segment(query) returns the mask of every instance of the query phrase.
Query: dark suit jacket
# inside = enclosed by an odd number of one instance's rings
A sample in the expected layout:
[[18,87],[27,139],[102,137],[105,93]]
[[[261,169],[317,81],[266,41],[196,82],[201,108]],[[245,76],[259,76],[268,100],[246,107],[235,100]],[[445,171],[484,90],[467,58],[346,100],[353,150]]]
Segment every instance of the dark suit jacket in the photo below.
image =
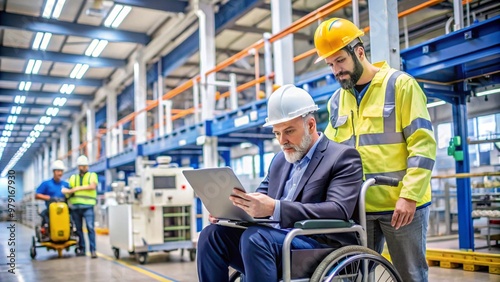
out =
[[[323,136],[315,151],[309,164],[300,181],[291,201],[281,201],[281,223],[281,228],[292,228],[295,222],[308,219],[338,219],[347,220],[352,219],[357,220],[357,203],[362,181],[362,166],[360,156],[356,149],[334,142]],[[256,191],[267,195],[277,200],[282,196],[287,178],[293,165],[285,160],[284,152],[280,152],[274,158],[271,164],[267,175]],[[327,236],[343,243],[351,244],[356,242],[351,242],[352,236]]]

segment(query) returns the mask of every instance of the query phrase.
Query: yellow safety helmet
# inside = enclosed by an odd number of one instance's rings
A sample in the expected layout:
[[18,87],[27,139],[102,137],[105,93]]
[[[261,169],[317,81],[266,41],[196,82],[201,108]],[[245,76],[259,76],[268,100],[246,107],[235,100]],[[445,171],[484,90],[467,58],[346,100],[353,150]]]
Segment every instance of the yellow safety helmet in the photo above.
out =
[[314,62],[317,63],[325,59],[348,45],[356,39],[362,42],[360,38],[365,33],[350,21],[342,18],[333,18],[321,23],[315,31],[314,42],[319,58]]

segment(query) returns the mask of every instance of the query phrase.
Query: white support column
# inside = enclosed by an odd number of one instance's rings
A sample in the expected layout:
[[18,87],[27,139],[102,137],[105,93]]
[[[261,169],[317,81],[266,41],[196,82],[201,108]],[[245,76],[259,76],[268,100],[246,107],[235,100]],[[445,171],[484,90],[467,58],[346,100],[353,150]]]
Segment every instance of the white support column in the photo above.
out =
[[236,74],[232,73],[230,74],[229,75],[229,79],[230,89],[229,87],[230,94],[231,110],[237,110],[238,108],[238,102],[237,83]]
[[55,138],[54,137],[51,141],[51,163],[58,159],[57,152],[57,139]]
[[454,27],[454,31],[460,30],[460,29],[464,28],[464,14],[463,9],[462,0],[455,0],[453,1],[454,13],[454,23],[455,21]]
[[157,78],[156,87],[155,89],[157,94],[158,104],[159,105],[158,110],[158,121],[159,127],[158,136],[163,137],[164,137],[165,133],[164,127],[165,121],[164,111],[163,107],[161,107],[163,101],[164,87],[164,78],[162,72],[162,67],[161,60],[159,60],[157,64],[158,69],[157,70],[158,75]]
[[98,140],[94,139],[96,135],[95,122],[95,108],[87,104],[86,110],[87,132],[86,130],[87,151],[87,155],[90,164],[94,163],[96,160],[95,156],[96,156],[97,141]]
[[73,168],[76,167],[76,160],[79,156],[79,152],[78,148],[80,145],[80,133],[79,122],[75,122],[72,124],[71,139],[71,152],[72,150],[71,159],[71,166],[69,167]]
[[63,156],[66,156],[68,153],[68,131],[69,130],[66,129],[62,130],[60,138],[59,151],[59,155],[58,153],[59,158],[63,161],[66,167],[68,168],[72,167],[70,166],[71,162],[67,160],[69,159],[68,158]]
[[265,87],[266,97],[269,98],[273,91],[273,83],[269,76],[272,72],[272,44],[270,43],[271,33],[267,32],[263,34],[264,42],[264,62],[266,79],[265,82]]
[[214,85],[215,79],[215,74],[213,73],[206,76],[205,73],[215,67],[215,21],[213,5],[202,1],[199,1],[199,9],[197,13],[199,20],[200,67],[201,83],[200,87],[202,99],[202,116],[203,120],[213,119],[213,117],[215,106],[215,94],[216,90]]
[[43,173],[43,158],[42,153],[40,153],[37,155],[38,161],[38,171],[37,175],[39,176],[38,178],[37,185],[38,185],[43,181],[45,180]]
[[193,95],[194,113],[194,118],[195,124],[198,124],[200,121],[200,111],[199,107],[200,101],[199,86],[200,86],[196,79],[193,79]]
[[[293,34],[291,34],[273,43],[274,72],[275,74],[274,80],[276,84],[281,85],[294,83],[295,76],[293,58]],[[275,34],[290,26],[292,23],[292,9],[291,0],[271,0],[272,28],[272,33]]]
[[397,5],[397,0],[371,0],[369,7],[370,33],[371,60],[374,62],[382,61],[386,60],[390,66],[396,69],[400,69],[399,25]]
[[[213,5],[200,0],[197,15],[199,19],[200,69],[201,80],[200,87],[200,91],[202,99],[202,119],[203,121],[212,119],[214,115],[215,103],[215,87],[214,83],[215,79],[215,72],[205,77],[205,73],[209,70],[215,67],[215,21]],[[218,154],[217,149],[218,144],[217,137],[209,137],[207,136],[203,145],[203,159],[204,167],[208,168],[213,167],[217,167]],[[204,206],[202,215],[203,226],[207,226],[209,224],[208,219],[208,212]]]
[[164,113],[164,118],[165,116],[166,120],[163,130],[165,135],[166,134],[170,134],[171,133],[173,129],[172,116],[172,101],[170,100],[163,100],[160,105],[160,107]]
[[[146,65],[144,59],[144,48],[140,49],[137,54],[136,60],[134,63],[134,111],[143,110],[146,106],[147,93],[146,74]],[[142,112],[135,117],[135,130],[136,144],[144,143],[147,139],[147,112]]]
[[50,173],[50,160],[49,148],[48,144],[44,144],[43,149],[44,147],[43,165],[43,171],[44,179],[47,179],[52,176]]
[[117,97],[116,92],[112,91],[108,89],[106,97],[106,122],[107,126],[106,141],[106,156],[109,157],[113,156],[117,154],[117,140],[116,135],[113,134],[113,127],[117,122]]
[[124,141],[123,130],[123,126],[121,125],[119,125],[118,129],[115,129],[116,134],[118,139],[118,153],[122,153],[124,149]]

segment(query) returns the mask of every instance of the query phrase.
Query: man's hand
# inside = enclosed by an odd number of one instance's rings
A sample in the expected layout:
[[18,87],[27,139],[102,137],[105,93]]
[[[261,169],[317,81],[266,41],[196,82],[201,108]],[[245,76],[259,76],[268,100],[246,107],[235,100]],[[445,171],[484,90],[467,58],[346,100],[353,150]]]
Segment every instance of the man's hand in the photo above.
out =
[[210,214],[209,215],[208,219],[210,223],[215,224],[219,221],[218,218],[214,217]]
[[74,193],[76,191],[73,189],[63,188],[62,187],[61,192],[66,195]]
[[393,226],[397,231],[401,227],[410,224],[413,220],[416,209],[416,201],[404,198],[399,198],[396,205],[391,222],[391,226]]
[[238,189],[234,188],[233,193],[234,196],[230,196],[229,198],[235,206],[239,207],[253,217],[265,217],[272,216],[274,211],[275,203],[274,199],[273,199],[268,196],[261,193],[246,193]]

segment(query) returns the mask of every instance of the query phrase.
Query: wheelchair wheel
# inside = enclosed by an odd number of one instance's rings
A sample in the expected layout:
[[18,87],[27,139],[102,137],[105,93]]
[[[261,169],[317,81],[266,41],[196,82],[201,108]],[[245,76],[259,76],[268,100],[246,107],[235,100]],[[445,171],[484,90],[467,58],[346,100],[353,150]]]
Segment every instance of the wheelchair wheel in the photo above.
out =
[[368,281],[394,281],[401,282],[402,280],[393,265],[378,253],[372,250],[362,246],[346,246],[334,251],[322,261],[313,274],[310,280],[311,282],[328,281],[363,281],[364,270],[364,266],[368,267]]

